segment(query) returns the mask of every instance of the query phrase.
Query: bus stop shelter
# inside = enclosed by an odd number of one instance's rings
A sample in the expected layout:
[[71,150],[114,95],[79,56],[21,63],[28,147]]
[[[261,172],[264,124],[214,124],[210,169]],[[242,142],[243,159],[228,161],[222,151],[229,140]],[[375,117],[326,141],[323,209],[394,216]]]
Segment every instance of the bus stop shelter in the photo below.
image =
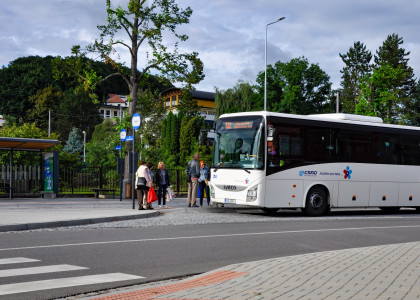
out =
[[49,148],[50,148],[60,143],[58,140],[40,139],[23,138],[4,137],[0,137],[0,150],[5,150],[10,152],[10,163],[9,180],[10,178],[9,187],[9,195],[10,199],[13,199],[13,155],[14,151],[23,151],[42,152]]

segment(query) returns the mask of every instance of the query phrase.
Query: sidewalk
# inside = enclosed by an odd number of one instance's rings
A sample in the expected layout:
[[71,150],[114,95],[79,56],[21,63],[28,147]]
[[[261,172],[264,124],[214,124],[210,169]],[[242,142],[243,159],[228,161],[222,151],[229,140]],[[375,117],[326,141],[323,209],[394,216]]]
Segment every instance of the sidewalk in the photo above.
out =
[[313,253],[231,265],[206,273],[176,282],[141,285],[128,291],[115,291],[105,296],[84,298],[107,300],[139,299],[144,300],[151,299],[170,300],[226,299],[234,300],[255,299],[420,299],[420,242],[408,243]]
[[68,198],[46,199],[39,198],[23,199],[16,198],[11,200],[2,198],[0,201],[0,232],[28,230],[44,228],[70,226],[135,219],[152,217],[158,215],[158,210],[137,210],[137,203],[135,203],[135,210],[132,209],[132,202],[129,198],[122,201],[118,199],[73,198]]

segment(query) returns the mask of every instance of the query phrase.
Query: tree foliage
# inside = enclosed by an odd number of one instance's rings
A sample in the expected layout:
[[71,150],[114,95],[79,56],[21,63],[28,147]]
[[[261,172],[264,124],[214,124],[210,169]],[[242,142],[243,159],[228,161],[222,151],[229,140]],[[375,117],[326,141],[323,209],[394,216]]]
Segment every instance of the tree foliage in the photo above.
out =
[[[295,58],[285,63],[279,61],[273,66],[269,65],[267,68],[267,109],[270,111],[298,114],[322,113],[330,110],[330,105],[328,101],[328,97],[331,92],[331,86],[330,77],[316,64],[310,64],[306,58]],[[259,95],[263,95],[264,87],[264,72],[258,74],[257,82]]]
[[68,139],[64,147],[63,146],[63,151],[67,152],[71,154],[81,154],[82,151],[83,153],[83,142],[81,139],[80,134],[77,128],[73,128],[69,135]]
[[[101,60],[113,67],[114,73],[105,77],[99,76],[92,70],[81,70],[77,65],[77,55],[73,63],[80,76],[84,80],[83,84],[86,90],[93,90],[97,84],[117,75],[121,76],[127,85],[130,92],[130,101],[129,114],[133,116],[137,107],[137,93],[143,79],[154,69],[159,71],[164,75],[178,82],[198,83],[203,77],[203,65],[196,52],[190,53],[179,53],[177,41],[169,51],[167,44],[168,39],[163,39],[164,34],[171,33],[178,41],[186,41],[189,36],[177,34],[177,26],[188,23],[192,12],[191,8],[180,9],[174,0],[155,0],[147,2],[143,0],[129,0],[126,7],[118,6],[116,7],[108,0],[106,8],[108,16],[107,24],[98,26],[101,35],[82,52],[80,46],[73,47],[72,53],[83,57],[86,53],[97,53]],[[124,48],[130,56],[130,69],[124,68],[123,64],[118,61],[119,55],[118,49]],[[145,49],[146,55],[141,59],[145,61],[143,66],[137,65],[140,60],[139,53],[141,47]]]
[[400,103],[400,90],[393,88],[393,83],[399,81],[405,77],[405,70],[398,68],[394,68],[389,65],[383,65],[374,70],[372,74],[367,74],[359,85],[361,93],[357,98],[358,102],[355,109],[356,114],[375,116],[381,117],[385,123],[397,123],[402,113]]
[[414,71],[408,64],[410,52],[406,52],[402,47],[403,43],[403,39],[396,34],[390,34],[376,52],[374,59],[375,63],[372,73],[367,74],[359,84],[360,94],[356,99],[359,103],[356,106],[355,113],[381,116],[386,123],[412,124],[415,120],[416,116],[415,109],[416,108]]
[[119,136],[119,131],[115,127],[113,122],[109,118],[102,123],[96,126],[94,131],[92,135],[92,139],[86,144],[86,162],[88,166],[95,167],[116,168],[117,162],[117,158],[120,154],[115,150],[115,146],[120,145]]
[[254,87],[248,83],[239,81],[234,87],[223,91],[216,89],[215,101],[216,111],[216,115],[217,117],[224,113],[242,112],[251,111],[261,110],[263,106],[256,92]]
[[357,104],[357,99],[360,93],[359,86],[364,77],[372,71],[372,63],[371,65],[372,56],[371,52],[367,50],[365,45],[359,41],[354,43],[353,47],[351,47],[346,54],[339,54],[345,65],[341,71],[342,75],[342,82],[341,80],[342,92],[339,98],[343,104],[343,112],[353,113]]
[[29,101],[33,104],[33,108],[29,110],[28,114],[28,118],[34,122],[38,127],[43,129],[48,130],[48,125],[49,115],[50,111],[57,109],[58,105],[63,101],[64,95],[62,92],[51,86],[38,90],[36,94],[29,97]]

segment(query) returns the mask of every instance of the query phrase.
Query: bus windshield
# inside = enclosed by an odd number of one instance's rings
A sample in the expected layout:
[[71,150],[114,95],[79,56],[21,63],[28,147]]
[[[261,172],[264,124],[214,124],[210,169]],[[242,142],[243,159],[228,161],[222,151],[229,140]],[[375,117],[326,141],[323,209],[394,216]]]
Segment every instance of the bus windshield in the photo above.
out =
[[214,149],[214,160],[213,162],[215,167],[223,168],[264,169],[264,118],[261,116],[243,116],[241,117],[222,118],[217,121]]

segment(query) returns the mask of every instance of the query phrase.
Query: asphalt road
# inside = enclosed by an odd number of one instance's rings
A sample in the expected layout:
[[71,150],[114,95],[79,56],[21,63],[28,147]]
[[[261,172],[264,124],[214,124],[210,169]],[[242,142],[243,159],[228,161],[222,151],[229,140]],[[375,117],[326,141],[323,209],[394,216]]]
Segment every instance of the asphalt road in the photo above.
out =
[[[196,211],[201,219],[219,214],[235,217],[239,214],[245,215],[245,222],[210,224],[194,224],[170,226],[137,227],[105,228],[80,227],[76,229],[50,230],[41,230],[28,232],[0,233],[0,260],[13,257],[21,257],[40,260],[20,265],[15,268],[34,267],[52,265],[68,265],[82,267],[79,269],[53,273],[1,277],[2,272],[11,267],[0,265],[0,285],[100,274],[120,273],[138,276],[139,278],[107,283],[77,286],[26,293],[22,293],[0,296],[0,299],[47,299],[111,288],[183,276],[205,272],[230,264],[308,253],[332,250],[416,241],[420,240],[420,215],[407,211],[397,215],[384,215],[374,211],[335,211],[330,217],[314,218],[304,217],[298,213],[280,213],[272,216],[253,211],[239,212],[231,209],[205,210]],[[257,216],[263,218],[264,222],[246,221],[249,216]]]

